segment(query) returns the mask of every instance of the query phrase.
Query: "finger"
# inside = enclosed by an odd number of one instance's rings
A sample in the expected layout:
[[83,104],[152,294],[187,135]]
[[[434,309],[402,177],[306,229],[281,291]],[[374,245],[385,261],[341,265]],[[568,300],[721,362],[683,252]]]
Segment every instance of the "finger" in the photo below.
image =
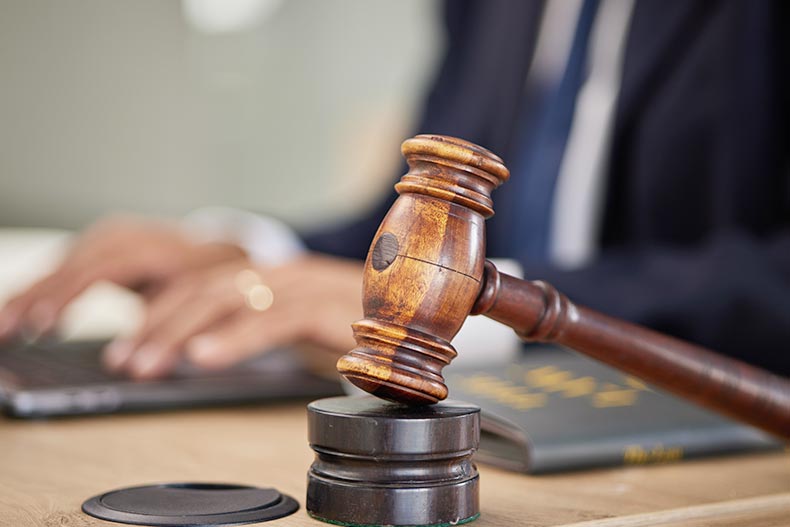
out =
[[65,307],[72,300],[98,279],[101,271],[94,267],[78,270],[66,268],[48,278],[42,283],[23,300],[26,304],[25,308],[20,314],[19,323],[32,329],[39,334],[43,334],[52,330]]
[[9,339],[19,333],[20,327],[19,319],[20,321],[19,313],[10,309],[4,308],[0,313],[0,342]]
[[184,316],[177,317],[148,338],[140,349],[134,353],[127,368],[132,376],[136,378],[149,378],[161,376],[170,370],[184,350],[187,342],[194,336],[213,324],[220,323],[235,311],[241,309],[242,306],[226,304],[222,306],[218,303],[213,303],[199,310],[194,310]]
[[282,345],[293,343],[299,339],[304,329],[302,323],[304,313],[282,302],[266,312],[258,312],[247,309],[243,309],[224,323],[192,338],[186,344],[186,353],[189,360],[199,366],[211,369],[218,369],[230,366],[252,356]]
[[144,323],[134,334],[128,337],[116,339],[102,350],[102,365],[111,372],[118,373],[128,368],[131,360],[135,353],[155,330],[159,326],[167,320],[167,316],[177,310],[179,306],[184,305],[192,295],[189,287],[177,287],[171,286],[154,298],[146,307]]
[[158,327],[166,321],[168,316],[178,310],[180,306],[185,305],[194,294],[192,284],[182,281],[169,286],[146,305],[144,324],[131,336],[115,340],[102,351],[102,364],[109,371],[118,373],[129,368],[131,360],[137,351],[154,331]]
[[101,359],[102,364],[105,369],[116,373],[123,370],[132,356],[136,348],[135,343],[132,339],[122,339],[120,338],[113,341],[102,350]]
[[[199,299],[176,311],[153,331],[145,337],[141,348],[130,360],[128,369],[132,375],[139,378],[162,375],[172,363],[172,359],[181,355],[185,344],[190,338],[212,326],[221,323],[230,316],[243,308],[243,298],[237,292],[231,292],[222,297],[207,298]],[[155,351],[147,350],[143,354],[144,348],[153,347]]]
[[198,285],[189,281],[179,281],[167,287],[160,293],[153,298],[146,306],[143,324],[136,332],[131,339],[140,342],[144,341],[149,336],[160,326],[166,322],[174,313],[186,306],[198,295]]
[[[62,267],[31,285],[26,290],[7,301],[0,311],[0,339],[11,337],[22,332],[26,325],[37,332],[42,333],[54,323],[49,320],[52,316],[49,309],[44,305],[49,291],[68,276],[67,268]],[[31,310],[35,305],[42,306],[35,310],[31,317]]]
[[93,283],[103,279],[112,279],[122,273],[123,264],[108,262],[100,264],[95,263],[82,267],[64,264],[55,272],[41,280],[6,305],[2,318],[8,317],[11,323],[3,323],[6,333],[12,332],[17,333],[26,328],[32,329],[37,334],[43,334],[52,330],[66,306]]
[[63,307],[57,305],[61,302],[51,302],[53,296],[57,296],[59,290],[68,288],[70,284],[74,284],[82,269],[95,267],[96,258],[91,258],[92,253],[91,244],[86,242],[84,235],[72,242],[65,258],[60,264],[56,270],[29,286],[25,291],[11,299],[0,311],[0,340],[20,333],[25,329],[30,329],[38,335],[52,330]]
[[223,307],[225,303],[235,301],[240,306],[243,302],[243,297],[234,289],[230,285],[230,281],[221,282],[213,277],[211,273],[200,272],[202,273],[193,273],[181,279],[174,281],[149,301],[146,307],[145,320],[142,326],[131,339],[140,343],[148,339],[162,326],[169,324],[173,318],[178,316],[182,312],[189,313],[193,306],[210,303],[222,299],[216,307]]
[[126,361],[125,369],[129,376],[136,380],[148,380],[161,378],[172,372],[177,365],[180,357],[179,350],[175,348],[155,342],[149,342],[135,349],[131,357]]

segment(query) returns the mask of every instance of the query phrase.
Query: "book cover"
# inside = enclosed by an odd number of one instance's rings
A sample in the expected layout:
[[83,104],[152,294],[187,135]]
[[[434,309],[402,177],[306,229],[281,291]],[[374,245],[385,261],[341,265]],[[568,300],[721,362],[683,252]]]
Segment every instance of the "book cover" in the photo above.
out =
[[734,422],[660,391],[639,380],[580,355],[558,347],[534,346],[521,354],[516,362],[471,370],[449,368],[446,377],[452,398],[475,403],[482,408],[481,444],[475,459],[507,469],[531,473],[540,473],[619,465],[671,462],[687,458],[759,450],[774,450],[784,448],[781,441],[752,427]]

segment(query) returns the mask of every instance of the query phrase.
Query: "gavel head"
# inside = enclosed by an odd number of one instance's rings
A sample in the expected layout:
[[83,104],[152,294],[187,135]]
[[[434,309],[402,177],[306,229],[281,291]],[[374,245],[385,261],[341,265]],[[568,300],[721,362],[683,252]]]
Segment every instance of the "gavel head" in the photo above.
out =
[[364,319],[351,325],[358,347],[339,359],[337,369],[353,384],[378,397],[408,404],[433,404],[445,398],[448,392],[441,371],[457,354],[449,342],[457,333],[471,310],[480,291],[485,259],[485,219],[493,215],[491,192],[510,176],[501,159],[486,149],[462,140],[445,136],[419,135],[402,143],[402,150],[410,169],[395,187],[400,195],[383,221],[375,236],[365,264],[363,290]]

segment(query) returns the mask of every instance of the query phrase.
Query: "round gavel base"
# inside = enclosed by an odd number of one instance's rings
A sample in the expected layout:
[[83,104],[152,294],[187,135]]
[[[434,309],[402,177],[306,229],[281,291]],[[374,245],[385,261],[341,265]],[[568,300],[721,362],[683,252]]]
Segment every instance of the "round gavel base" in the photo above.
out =
[[446,401],[433,406],[411,407],[388,402],[374,397],[338,397],[319,400],[308,405],[308,437],[316,456],[308,474],[307,511],[314,518],[334,524],[354,526],[428,526],[455,525],[471,521],[479,517],[478,472],[470,458],[478,446],[480,425],[478,407],[460,402]]
[[298,510],[299,504],[291,497],[281,494],[275,489],[211,483],[172,483],[123,488],[111,491],[92,497],[83,504],[82,509],[86,514],[101,519],[125,524],[170,527],[228,526],[263,522],[287,516]]

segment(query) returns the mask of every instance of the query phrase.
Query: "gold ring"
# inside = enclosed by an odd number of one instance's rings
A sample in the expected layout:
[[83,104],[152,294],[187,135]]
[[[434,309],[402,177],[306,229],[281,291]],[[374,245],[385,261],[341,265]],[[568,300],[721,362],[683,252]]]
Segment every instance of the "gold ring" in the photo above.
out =
[[272,306],[274,299],[274,295],[272,289],[264,283],[259,274],[251,269],[244,269],[237,274],[235,278],[236,287],[244,297],[246,305],[251,309],[261,312],[268,310]]

